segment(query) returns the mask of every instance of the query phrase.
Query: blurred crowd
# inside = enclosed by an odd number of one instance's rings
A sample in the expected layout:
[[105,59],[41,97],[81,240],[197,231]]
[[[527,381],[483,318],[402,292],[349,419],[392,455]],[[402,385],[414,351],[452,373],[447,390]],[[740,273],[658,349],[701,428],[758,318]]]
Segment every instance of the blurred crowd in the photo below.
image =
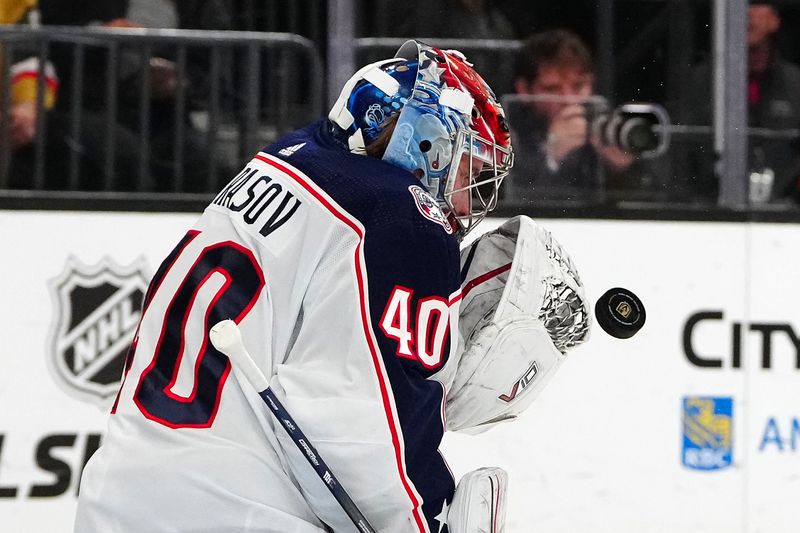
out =
[[[113,98],[116,111],[110,126],[107,121],[109,56],[103,48],[86,48],[81,66],[76,68],[72,46],[55,44],[50,47],[44,71],[47,75],[45,106],[45,186],[51,189],[69,188],[63,166],[75,151],[79,159],[80,188],[90,190],[101,189],[109,144],[106,139],[113,136],[114,190],[129,190],[139,188],[156,191],[169,189],[169,180],[174,175],[175,127],[183,127],[183,152],[202,153],[205,140],[188,119],[191,109],[203,105],[201,100],[207,89],[204,79],[203,57],[190,57],[186,73],[180,80],[169,50],[156,50],[153,56],[145,59],[134,52],[122,53],[115,66]],[[231,7],[226,0],[50,0],[2,0],[0,23],[26,25],[36,28],[49,25],[118,29],[131,28],[233,29]],[[15,45],[11,73],[10,139],[13,152],[8,171],[10,187],[29,188],[38,156],[32,145],[38,124],[36,113],[37,74],[40,70],[38,51]],[[191,179],[202,175],[204,159],[189,157],[182,161],[188,190],[200,190],[203,185]],[[146,132],[141,130],[140,99],[144,75],[149,109]],[[176,95],[180,84],[191,86],[182,115],[176,117]],[[80,108],[80,126],[77,138],[73,136],[71,111],[75,105]],[[148,182],[142,184],[137,180],[141,158],[145,159]],[[148,138],[148,152],[142,157],[140,137],[146,133]],[[77,77],[80,83],[81,91],[70,91]]]
[[[713,120],[710,4],[692,13],[688,54],[673,71],[670,87],[665,87],[669,41],[660,9],[669,9],[674,2],[616,1],[616,29],[611,48],[619,56],[616,72],[600,61],[599,44],[602,40],[596,1],[582,0],[558,3],[516,0],[379,0],[360,3],[359,34],[365,36],[446,39],[510,40],[519,43],[514,56],[498,56],[497,64],[479,65],[506,104],[514,136],[515,167],[505,191],[505,202],[640,199],[714,203],[718,190],[711,125]],[[0,165],[9,187],[29,189],[37,154],[33,144],[39,124],[45,124],[47,189],[74,187],[63,179],[62,162],[78,151],[82,190],[103,189],[102,170],[108,161],[107,89],[108,55],[88,52],[77,72],[72,48],[53,46],[43,66],[36,51],[15,47],[10,68],[9,109],[2,117],[3,136],[13,155]],[[203,175],[208,165],[208,134],[190,115],[209,106],[208,56],[190,53],[185,72],[177,72],[173,50],[157,48],[145,62],[138,54],[123,55],[115,70],[117,112],[113,124],[114,190],[171,190],[177,164],[181,166],[183,191],[203,191],[209,184],[191,177]],[[794,62],[797,44],[785,21],[796,22],[797,11],[767,2],[749,3],[747,39],[749,148],[747,180],[759,186],[750,201],[794,204],[800,201],[800,69]],[[104,28],[171,28],[217,30],[275,30],[304,33],[324,52],[324,11],[315,0],[294,2],[290,17],[277,1],[207,0],[0,0],[0,23],[35,26],[50,25]],[[677,128],[667,152],[641,149],[602,134],[610,112],[623,102],[644,100],[664,107]],[[146,132],[142,132],[141,88],[145,79],[149,114]],[[76,139],[68,116],[75,107],[82,109],[80,135]],[[78,76],[83,87],[78,102],[70,90]],[[630,50],[638,46],[646,58],[636,63]],[[37,116],[37,98],[43,101],[46,121]],[[137,180],[144,159],[149,182]],[[140,136],[147,133],[148,151],[142,154]],[[175,158],[178,153],[203,154],[207,157]],[[186,95],[186,104],[176,105],[179,91]],[[236,98],[234,86],[223,97]],[[176,150],[175,139],[181,138],[181,150]],[[653,38],[662,29],[665,38]]]

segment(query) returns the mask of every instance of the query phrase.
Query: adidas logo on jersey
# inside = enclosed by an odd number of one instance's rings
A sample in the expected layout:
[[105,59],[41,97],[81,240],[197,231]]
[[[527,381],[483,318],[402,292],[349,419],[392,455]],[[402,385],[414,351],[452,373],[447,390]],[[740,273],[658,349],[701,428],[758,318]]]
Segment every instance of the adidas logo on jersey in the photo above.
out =
[[292,155],[297,151],[301,149],[306,143],[306,142],[295,145],[286,147],[278,151],[280,155],[288,157]]

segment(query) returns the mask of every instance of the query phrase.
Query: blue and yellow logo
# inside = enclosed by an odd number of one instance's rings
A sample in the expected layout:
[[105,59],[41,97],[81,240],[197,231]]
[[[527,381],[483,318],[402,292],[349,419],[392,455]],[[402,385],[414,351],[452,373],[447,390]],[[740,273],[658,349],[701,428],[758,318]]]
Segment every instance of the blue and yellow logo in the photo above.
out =
[[698,470],[717,470],[729,467],[732,463],[732,443],[733,399],[729,397],[684,397],[683,402],[683,439],[682,462],[685,467]]

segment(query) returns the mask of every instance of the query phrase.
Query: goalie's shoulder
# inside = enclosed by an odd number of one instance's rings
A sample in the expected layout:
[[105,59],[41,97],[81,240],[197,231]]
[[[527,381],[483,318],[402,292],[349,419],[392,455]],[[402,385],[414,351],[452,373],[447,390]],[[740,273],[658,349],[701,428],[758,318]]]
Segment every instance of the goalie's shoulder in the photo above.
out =
[[287,135],[267,147],[264,151],[301,171],[348,213],[358,220],[368,230],[389,227],[402,228],[404,235],[413,240],[418,234],[428,238],[439,233],[442,239],[454,235],[454,227],[435,199],[410,172],[379,159],[351,153],[342,149],[333,142],[326,133],[325,124],[317,123]]

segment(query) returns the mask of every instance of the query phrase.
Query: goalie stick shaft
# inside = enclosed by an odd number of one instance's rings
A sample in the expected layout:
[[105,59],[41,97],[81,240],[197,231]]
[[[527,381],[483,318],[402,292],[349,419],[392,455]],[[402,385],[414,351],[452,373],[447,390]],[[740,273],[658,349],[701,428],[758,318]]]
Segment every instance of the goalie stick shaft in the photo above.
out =
[[286,432],[331,493],[358,530],[364,533],[377,533],[376,529],[371,525],[295,421],[271,389],[265,376],[255,363],[244,345],[238,326],[231,320],[225,320],[212,327],[209,337],[214,347],[229,358],[236,367],[242,372]]

